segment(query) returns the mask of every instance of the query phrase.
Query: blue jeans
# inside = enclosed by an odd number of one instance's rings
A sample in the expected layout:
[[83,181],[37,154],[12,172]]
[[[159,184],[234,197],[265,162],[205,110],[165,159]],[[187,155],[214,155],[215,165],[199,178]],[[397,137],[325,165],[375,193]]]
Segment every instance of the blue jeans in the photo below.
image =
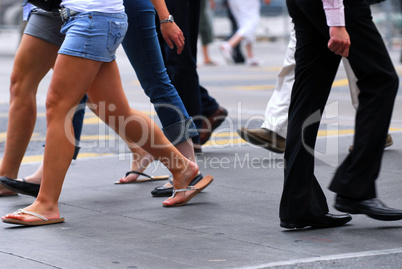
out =
[[149,0],[124,0],[125,11],[128,16],[129,26],[125,38],[122,43],[129,60],[135,71],[142,87],[152,103],[154,104],[156,112],[162,124],[165,136],[175,145],[181,143],[189,138],[198,136],[198,132],[183,103],[176,89],[172,84],[166,70],[160,48],[156,30],[155,17],[156,13],[152,4]]
[[[174,18],[177,24],[183,32],[186,44],[181,54],[179,56],[175,50],[171,50],[166,43],[162,45],[167,70],[173,84],[176,88],[190,116],[199,118],[194,121],[198,129],[201,129],[202,122],[199,116],[204,116],[208,117],[218,109],[219,105],[214,98],[209,95],[206,89],[200,86],[197,70],[197,44],[199,29],[200,5],[200,0],[166,0],[167,7]],[[199,143],[199,136],[193,139],[194,143]]]

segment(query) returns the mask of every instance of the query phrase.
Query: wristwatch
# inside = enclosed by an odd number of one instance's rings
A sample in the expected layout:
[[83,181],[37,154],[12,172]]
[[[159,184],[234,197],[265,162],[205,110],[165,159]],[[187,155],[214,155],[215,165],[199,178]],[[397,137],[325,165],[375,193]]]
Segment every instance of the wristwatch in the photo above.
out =
[[172,15],[169,15],[169,17],[167,19],[160,21],[160,24],[165,23],[169,23],[167,22],[173,23],[174,21],[174,19]]

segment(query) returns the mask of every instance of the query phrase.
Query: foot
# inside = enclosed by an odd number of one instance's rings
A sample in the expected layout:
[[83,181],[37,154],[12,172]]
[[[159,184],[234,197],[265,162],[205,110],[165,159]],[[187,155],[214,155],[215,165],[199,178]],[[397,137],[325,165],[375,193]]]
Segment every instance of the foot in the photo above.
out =
[[213,113],[207,117],[203,119],[201,129],[199,130],[200,136],[201,145],[205,144],[205,143],[209,140],[212,133],[216,128],[220,126],[227,116],[228,115],[228,111],[224,108],[220,106],[219,106],[217,110]]
[[209,66],[216,66],[217,65],[216,62],[215,62],[211,60],[206,60],[205,62],[204,60],[204,65]]
[[[174,174],[172,170],[173,178],[173,186],[174,190],[184,189],[188,187],[193,178],[196,177],[199,172],[199,168],[197,164],[193,162],[189,161],[188,160],[188,164],[184,171],[180,171]],[[184,202],[187,198],[187,196],[186,192],[179,192],[181,193],[177,193],[173,198],[173,196],[163,202],[164,207],[165,206],[173,206],[176,204],[180,204]]]
[[[167,183],[161,186],[156,187],[155,189],[151,191],[152,196],[155,197],[167,197],[172,196],[173,192],[173,181],[169,180]],[[203,177],[204,176],[200,173],[190,182],[189,187],[196,185]]]
[[257,60],[259,59],[253,58],[249,58],[246,60],[246,64],[249,66],[259,66],[260,64],[261,63]]
[[0,186],[0,197],[4,197],[15,196],[19,195],[17,193],[12,191],[7,188],[2,186],[1,184]]
[[35,197],[37,197],[40,188],[40,184],[31,183],[26,181],[25,178],[15,180],[7,177],[0,177],[0,184],[5,187],[14,192],[23,194]]
[[238,132],[239,136],[249,143],[259,146],[271,151],[278,153],[284,153],[286,143],[286,139],[274,132],[264,128],[256,129],[249,129],[242,127]]
[[[154,161],[154,157],[152,155],[148,154],[144,155],[138,154],[133,154],[133,159],[131,167],[131,171],[136,171],[142,173],[143,173],[150,164]],[[129,173],[124,176],[117,181],[116,184],[125,184],[134,182],[139,178],[140,174],[133,173]]]
[[281,220],[280,225],[281,227],[289,229],[298,229],[307,227],[318,228],[327,228],[341,226],[349,222],[352,218],[349,214],[345,214],[337,215],[327,213],[323,215],[303,220]]
[[[388,134],[386,140],[386,142],[384,148],[385,148],[389,147],[393,145],[393,140],[390,134]],[[351,152],[353,150],[354,146],[352,144],[349,148],[349,152]]]
[[[60,218],[58,207],[46,208],[45,210],[45,206],[41,206],[39,202],[34,202],[33,204],[23,209],[10,214],[8,214],[2,217],[2,221],[7,223],[27,225],[44,225],[40,222],[46,221],[43,218],[47,219],[47,224],[59,223],[65,219]],[[24,211],[30,212],[25,214]]]
[[219,48],[222,55],[227,64],[231,65],[234,64],[233,57],[233,50],[231,46],[230,46],[228,42],[222,42]]
[[337,194],[334,207],[338,210],[342,212],[346,212],[352,214],[362,214],[366,215],[371,218],[379,220],[387,221],[402,220],[402,210],[395,209],[387,207],[382,201],[377,198],[375,198],[364,200],[357,200],[338,195]]
[[[163,206],[166,207],[173,207],[182,206],[186,204],[189,201],[196,195],[212,183],[213,179],[213,177],[209,175],[206,175],[208,176],[202,178],[199,182],[192,187],[188,187],[183,189],[174,189],[173,191],[173,195],[168,199],[164,201]],[[174,202],[173,202],[178,194],[182,196],[182,197],[179,201],[178,199]]]

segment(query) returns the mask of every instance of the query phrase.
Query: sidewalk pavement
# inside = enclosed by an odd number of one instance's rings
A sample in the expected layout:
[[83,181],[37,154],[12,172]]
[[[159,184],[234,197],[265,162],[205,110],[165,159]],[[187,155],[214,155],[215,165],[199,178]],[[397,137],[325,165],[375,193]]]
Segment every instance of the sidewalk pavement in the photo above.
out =
[[[149,191],[163,183],[158,182],[124,185],[112,184],[127,168],[129,159],[119,161],[117,156],[83,159],[76,162],[69,170],[60,200],[60,211],[66,222],[62,224],[30,228],[22,228],[0,223],[0,268],[330,268],[399,268],[402,261],[402,221],[382,222],[358,215],[347,225],[338,228],[324,229],[286,230],[279,227],[278,209],[283,179],[283,156],[248,145],[234,148],[205,148],[198,162],[204,175],[211,174],[215,179],[212,184],[183,207],[173,208],[162,208],[163,198],[152,198]],[[402,207],[402,175],[400,164],[402,148],[402,132],[393,132],[396,143],[385,152],[382,172],[378,184],[379,197],[391,206]],[[336,212],[332,207],[333,194],[326,189],[335,168],[318,161],[316,167],[316,174],[326,193],[331,212]],[[1,198],[0,211],[4,214],[26,206],[33,201],[32,197],[20,195],[16,197]],[[351,136],[340,136],[339,141],[340,161],[346,156]],[[167,173],[164,168],[154,166],[147,170],[156,175]],[[21,173],[26,174],[36,168],[36,164],[21,166]]]

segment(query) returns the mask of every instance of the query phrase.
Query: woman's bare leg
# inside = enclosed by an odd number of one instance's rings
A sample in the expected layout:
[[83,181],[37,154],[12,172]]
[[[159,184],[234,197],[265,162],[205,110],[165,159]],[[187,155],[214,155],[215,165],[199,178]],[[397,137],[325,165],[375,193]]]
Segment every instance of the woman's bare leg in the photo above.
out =
[[[52,67],[57,56],[58,46],[29,35],[24,34],[15,57],[13,68],[11,75],[9,120],[7,130],[7,135],[4,153],[0,166],[0,176],[5,176],[14,179],[18,177],[19,168],[33,132],[36,120],[36,96],[38,85],[43,78]],[[11,192],[0,186],[0,194]]]
[[[41,187],[38,196],[32,205],[25,208],[25,210],[39,214],[49,219],[57,219],[60,215],[58,207],[58,201],[66,173],[70,165],[74,150],[74,136],[72,124],[72,119],[75,109],[95,78],[103,63],[76,57],[63,55],[59,55],[57,58],[52,78],[47,96],[46,105],[47,130],[46,143],[43,166],[43,175]],[[4,217],[18,219],[24,221],[38,221],[36,217],[24,214],[10,214]],[[68,74],[68,83],[66,83],[66,74]]]
[[[123,90],[116,62],[102,63],[81,58],[63,55],[59,55],[55,67],[47,98],[47,132],[43,171],[43,177],[41,186],[38,196],[33,204],[24,209],[39,214],[49,219],[56,219],[60,217],[58,202],[64,179],[72,158],[74,150],[74,136],[72,128],[72,117],[75,110],[73,106],[77,105],[89,88],[88,95],[92,104],[107,108],[102,114],[109,120],[113,118],[114,123],[109,126],[123,137],[128,137],[127,140],[134,141],[148,152],[157,158],[169,169],[173,176],[175,189],[181,189],[187,187],[190,181],[196,176],[199,171],[197,164],[190,161],[186,158],[170,143],[156,124],[145,114],[130,108]],[[3,218],[12,218],[24,221],[38,221],[36,217],[24,214],[8,214]],[[186,199],[186,193],[180,193],[175,197],[169,200],[169,204],[180,203]],[[69,74],[69,83],[65,83],[65,74]]]
[[[122,87],[116,63],[101,69],[98,75],[99,79],[95,81],[88,93],[90,100],[97,108],[105,108],[104,111],[98,111],[96,114],[103,115],[103,120],[121,136],[126,141],[133,141],[138,144],[128,146],[135,148],[139,146],[156,158],[160,160],[172,173],[174,180],[175,189],[186,188],[189,183],[197,174],[199,170],[198,166],[185,157],[169,142],[160,129],[150,118],[141,112],[130,108]],[[184,200],[184,193],[180,193],[172,202]],[[117,74],[119,79],[112,79],[110,74]],[[103,94],[99,94],[100,88]]]

